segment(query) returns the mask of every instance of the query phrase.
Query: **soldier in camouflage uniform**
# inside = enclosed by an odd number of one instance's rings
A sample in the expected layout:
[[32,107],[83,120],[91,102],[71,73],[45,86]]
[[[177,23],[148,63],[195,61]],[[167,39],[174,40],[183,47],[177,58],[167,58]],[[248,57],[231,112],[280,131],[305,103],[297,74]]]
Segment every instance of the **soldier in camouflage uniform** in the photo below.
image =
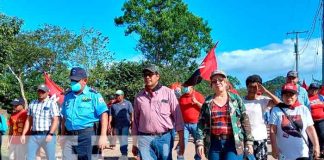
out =
[[245,111],[245,107],[241,99],[238,95],[228,92],[227,77],[223,71],[217,70],[211,74],[211,86],[215,93],[207,98],[201,109],[197,130],[197,140],[196,142],[198,155],[202,156],[204,152],[208,159],[216,160],[219,159],[225,160],[236,159],[243,159],[244,155],[244,151],[248,155],[253,157],[253,137],[251,134],[251,129],[248,117]]

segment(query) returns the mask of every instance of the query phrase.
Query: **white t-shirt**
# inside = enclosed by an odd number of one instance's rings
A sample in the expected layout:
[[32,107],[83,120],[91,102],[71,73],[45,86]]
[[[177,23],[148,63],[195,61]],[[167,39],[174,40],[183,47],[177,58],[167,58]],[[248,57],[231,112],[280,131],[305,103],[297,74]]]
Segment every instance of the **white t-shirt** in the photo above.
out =
[[[307,145],[301,136],[293,128],[290,122],[286,117],[282,111],[278,107],[274,107],[271,113],[270,124],[276,125],[277,131],[276,137],[277,145],[280,153],[284,156],[286,160],[294,160],[300,157],[308,157],[309,150]],[[306,130],[307,126],[312,126],[314,123],[312,119],[311,114],[309,110],[306,106],[302,105],[293,109],[283,108],[286,112],[302,129],[301,134],[308,140]]]
[[243,101],[245,105],[246,109],[246,112],[248,115],[252,131],[252,134],[254,138],[255,141],[267,139],[267,131],[266,124],[264,118],[265,113],[268,109],[267,106],[270,100],[272,100],[268,97],[264,96],[260,96],[255,100],[246,100],[244,97]]

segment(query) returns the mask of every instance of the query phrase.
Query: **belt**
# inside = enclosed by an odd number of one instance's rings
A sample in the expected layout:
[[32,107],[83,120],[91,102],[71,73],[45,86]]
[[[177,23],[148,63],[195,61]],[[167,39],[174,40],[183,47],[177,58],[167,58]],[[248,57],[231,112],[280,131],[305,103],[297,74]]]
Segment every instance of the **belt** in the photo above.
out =
[[87,128],[78,130],[74,130],[68,131],[65,133],[68,135],[77,135],[85,133],[85,132],[94,131],[94,128],[92,127]]
[[49,131],[32,131],[31,134],[34,135],[45,135],[49,133]]
[[170,132],[171,130],[171,129],[165,132],[159,133],[148,133],[140,132],[140,135],[155,136],[162,136]]
[[226,134],[223,134],[219,135],[212,135],[212,138],[218,140],[224,140],[233,139],[233,135],[232,134],[228,135]]

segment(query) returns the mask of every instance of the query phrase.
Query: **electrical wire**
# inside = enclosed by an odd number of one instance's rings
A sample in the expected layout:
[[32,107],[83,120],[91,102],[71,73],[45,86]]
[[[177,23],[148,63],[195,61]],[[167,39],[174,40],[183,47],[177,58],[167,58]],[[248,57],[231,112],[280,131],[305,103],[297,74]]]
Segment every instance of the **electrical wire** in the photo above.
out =
[[323,5],[320,0],[319,4],[320,3],[315,15],[313,19],[312,24],[310,29],[310,33],[309,31],[306,39],[305,42],[306,40],[306,42],[300,51],[300,55],[303,54],[308,46],[314,32],[316,27],[318,16],[319,16],[321,12],[321,7],[322,9]]

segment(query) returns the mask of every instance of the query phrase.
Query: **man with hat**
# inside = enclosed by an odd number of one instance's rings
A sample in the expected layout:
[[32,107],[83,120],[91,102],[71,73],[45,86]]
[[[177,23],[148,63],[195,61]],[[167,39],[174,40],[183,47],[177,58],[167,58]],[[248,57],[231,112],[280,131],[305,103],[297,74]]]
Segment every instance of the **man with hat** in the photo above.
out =
[[24,108],[25,102],[23,98],[17,98],[19,99],[15,99],[10,103],[13,107],[13,112],[10,117],[9,120],[9,159],[11,160],[15,159],[16,160],[25,160],[26,158],[26,147],[25,145],[21,143],[20,139],[19,139],[22,134],[25,122],[27,118],[27,112]]
[[49,91],[48,87],[44,84],[40,84],[37,89],[38,99],[31,102],[29,105],[27,112],[27,119],[24,126],[23,132],[21,138],[21,143],[25,145],[26,139],[26,135],[32,127],[31,135],[29,138],[27,145],[27,160],[35,160],[37,151],[40,147],[44,148],[48,160],[55,160],[56,140],[55,132],[58,126],[59,120],[59,108],[56,102],[50,99],[48,95],[49,95]]
[[324,104],[322,99],[318,93],[321,87],[319,84],[315,83],[311,83],[308,89],[308,94],[310,102],[311,112],[312,117],[314,121],[314,126],[318,136],[319,140],[320,147],[322,156],[323,159],[324,157]]
[[115,93],[115,98],[116,102],[112,105],[110,112],[110,117],[109,122],[112,120],[114,128],[114,134],[118,136],[120,144],[120,150],[123,156],[119,159],[129,159],[127,158],[128,148],[127,150],[128,145],[128,141],[129,129],[132,122],[133,116],[133,107],[131,103],[128,100],[124,99],[124,92],[121,90],[117,90]]
[[280,103],[272,109],[269,123],[270,125],[270,135],[272,150],[272,156],[277,159],[305,159],[312,158],[307,145],[308,142],[307,137],[313,145],[313,152],[314,158],[319,158],[319,147],[318,138],[315,130],[313,125],[314,123],[309,110],[306,106],[299,102],[298,97],[297,99],[298,90],[297,86],[293,83],[287,83],[282,86],[281,92],[283,103]]
[[[100,152],[97,147],[93,147],[92,136],[99,135],[98,147],[103,150],[107,142],[107,132],[108,116],[107,112],[108,110],[105,102],[103,98],[100,93],[91,88],[87,86],[88,77],[84,69],[79,67],[71,68],[70,77],[71,82],[70,85],[70,91],[66,95],[62,107],[61,115],[63,116],[62,121],[62,134],[69,135],[65,140],[63,151],[63,159],[79,159],[88,160],[92,159],[91,153],[95,153],[97,154]],[[100,119],[100,124],[98,123]]]
[[172,159],[172,151],[174,140],[172,135],[172,131],[174,128],[178,132],[180,149],[178,154],[182,156],[184,152],[184,137],[183,133],[184,127],[184,123],[178,101],[176,96],[170,88],[163,86],[159,83],[160,73],[156,65],[149,65],[142,69],[145,86],[146,87],[136,95],[134,102],[134,122],[132,126],[132,135],[134,135],[132,152],[136,156],[138,149],[142,159],[152,159],[167,160]]
[[[308,107],[308,108],[310,107],[310,103],[306,89],[302,87],[298,84],[298,73],[295,71],[292,70],[288,72],[286,78],[286,83],[293,83],[291,84],[297,85],[298,99],[299,102],[304,105]],[[275,93],[277,97],[278,97],[282,100],[281,94],[281,90],[279,89],[277,89]]]

